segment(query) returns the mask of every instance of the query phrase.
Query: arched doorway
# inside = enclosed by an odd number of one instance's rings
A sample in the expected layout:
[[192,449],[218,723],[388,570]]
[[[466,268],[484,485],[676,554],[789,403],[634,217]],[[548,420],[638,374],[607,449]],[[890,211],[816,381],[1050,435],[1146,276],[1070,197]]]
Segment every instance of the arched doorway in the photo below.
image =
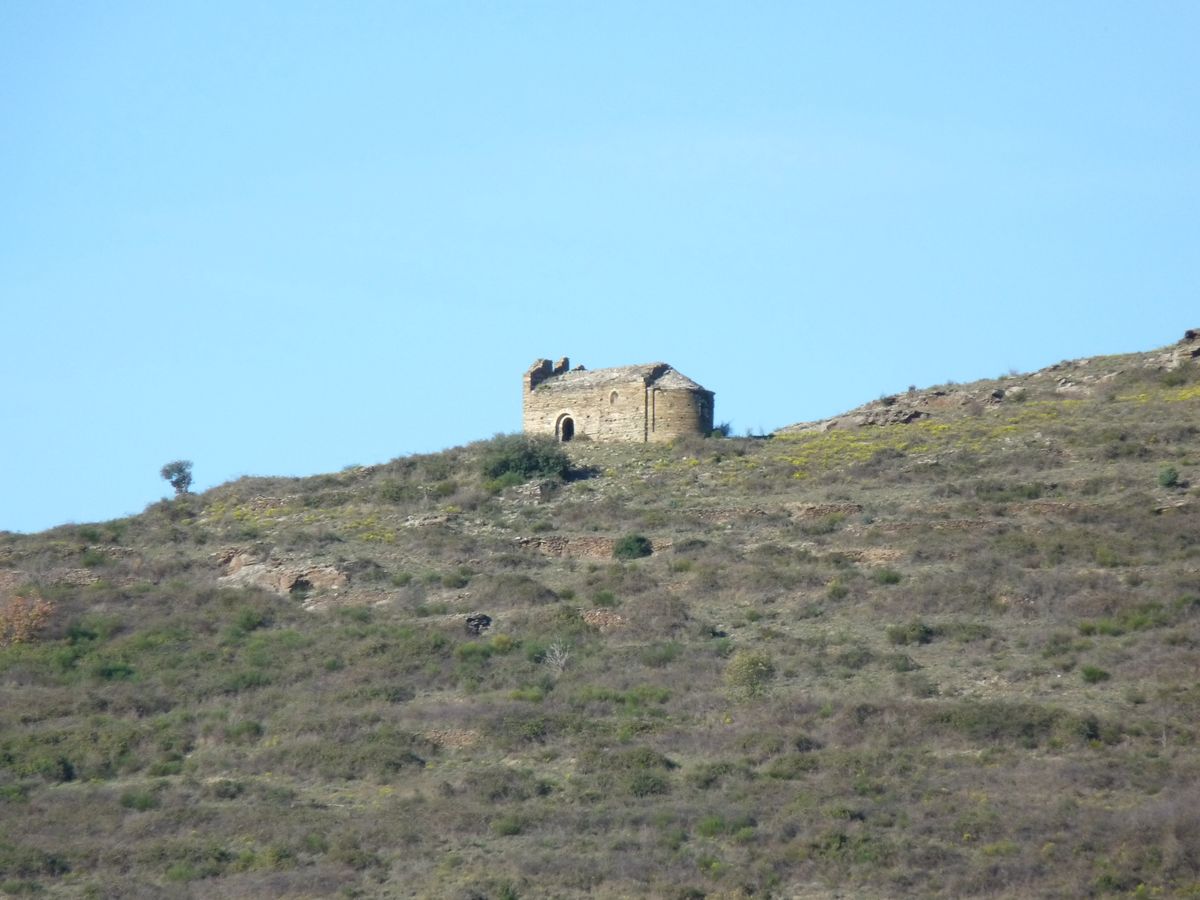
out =
[[575,429],[573,419],[569,416],[564,416],[560,419],[558,431],[559,439],[563,442],[570,442],[574,436]]

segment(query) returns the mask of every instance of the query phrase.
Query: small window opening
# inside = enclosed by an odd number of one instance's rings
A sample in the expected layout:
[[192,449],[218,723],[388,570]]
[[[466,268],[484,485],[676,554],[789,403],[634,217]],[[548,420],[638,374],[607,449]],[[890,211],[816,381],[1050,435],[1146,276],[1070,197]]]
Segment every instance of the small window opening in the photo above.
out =
[[618,391],[613,391],[610,395],[610,405],[615,404],[618,398]]

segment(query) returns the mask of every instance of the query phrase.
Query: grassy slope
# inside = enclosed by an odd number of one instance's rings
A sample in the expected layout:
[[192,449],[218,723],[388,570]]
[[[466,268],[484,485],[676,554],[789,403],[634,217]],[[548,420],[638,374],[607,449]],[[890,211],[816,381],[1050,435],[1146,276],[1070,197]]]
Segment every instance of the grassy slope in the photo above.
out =
[[[593,472],[538,499],[519,489],[490,494],[478,473],[483,444],[310,479],[246,479],[115,522],[0,537],[0,593],[47,599],[56,610],[39,639],[0,650],[0,891],[72,896],[831,896],[965,896],[1194,895],[1200,893],[1200,687],[1200,518],[1193,488],[1159,484],[1167,465],[1185,482],[1200,472],[1200,377],[1094,359],[1075,373],[1126,370],[1087,394],[1057,394],[1054,377],[1025,379],[1024,401],[948,408],[918,423],[755,440],[698,440],[671,447],[572,445],[574,463]],[[287,594],[217,581],[230,550],[285,566],[333,565],[349,576],[349,588]],[[568,553],[596,552],[585,539],[647,534],[658,552],[641,560],[546,554],[518,539],[567,538]],[[496,620],[483,638],[466,635],[461,616],[478,610]]]

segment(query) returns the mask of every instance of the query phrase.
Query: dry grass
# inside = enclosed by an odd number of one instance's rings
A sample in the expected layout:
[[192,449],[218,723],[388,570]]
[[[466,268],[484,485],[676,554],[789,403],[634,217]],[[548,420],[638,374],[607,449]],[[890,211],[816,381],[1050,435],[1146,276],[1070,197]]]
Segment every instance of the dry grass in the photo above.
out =
[[[489,485],[481,469],[489,443],[308,479],[245,479],[117,521],[0,538],[3,599],[37,597],[48,612],[0,652],[0,892],[76,896],[802,896],[1184,896],[1200,892],[1197,723],[1200,718],[1200,531],[1194,482],[1200,458],[1200,402],[1193,380],[1134,369],[1100,383],[1106,362],[1093,360],[1071,377],[1095,376],[1103,391],[1065,397],[1033,378],[1023,401],[947,412],[915,423],[769,440],[694,440],[671,447],[572,446],[574,475],[538,488]],[[329,567],[347,576],[345,586],[288,593],[222,580],[233,551],[266,567]],[[647,536],[653,555],[622,562],[594,551],[631,532]],[[563,538],[579,552],[553,555],[520,538]],[[482,636],[466,633],[465,614],[493,617]]]

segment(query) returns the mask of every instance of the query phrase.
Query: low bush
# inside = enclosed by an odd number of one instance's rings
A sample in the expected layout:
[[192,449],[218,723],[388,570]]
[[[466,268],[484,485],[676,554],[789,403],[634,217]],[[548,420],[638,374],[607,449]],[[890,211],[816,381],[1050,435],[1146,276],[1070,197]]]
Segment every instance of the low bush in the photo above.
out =
[[967,700],[942,707],[932,714],[933,721],[943,724],[975,741],[1014,741],[1028,747],[1034,747],[1049,736],[1063,716],[1059,711],[1029,703]]
[[614,545],[613,556],[618,559],[629,560],[651,556],[653,549],[650,540],[641,534],[629,534],[617,540]]
[[498,836],[511,836],[520,834],[525,828],[525,819],[519,815],[513,814],[503,815],[491,821],[491,830]]
[[775,664],[770,656],[763,651],[737,651],[725,666],[724,679],[726,686],[735,693],[747,697],[756,697],[765,693],[776,674]]
[[901,573],[889,568],[883,568],[878,570],[873,574],[872,578],[877,584],[884,585],[894,585],[899,583],[902,579]]
[[481,464],[482,472],[487,479],[496,480],[511,473],[525,480],[537,477],[565,478],[570,468],[570,459],[555,440],[548,437],[517,434],[495,436],[485,447]]
[[924,644],[931,642],[938,633],[936,628],[918,619],[902,625],[892,625],[887,627],[886,632],[889,642],[895,645]]
[[143,811],[159,807],[159,797],[155,792],[146,790],[130,790],[123,793],[120,798],[120,805],[124,808],[136,811]]

